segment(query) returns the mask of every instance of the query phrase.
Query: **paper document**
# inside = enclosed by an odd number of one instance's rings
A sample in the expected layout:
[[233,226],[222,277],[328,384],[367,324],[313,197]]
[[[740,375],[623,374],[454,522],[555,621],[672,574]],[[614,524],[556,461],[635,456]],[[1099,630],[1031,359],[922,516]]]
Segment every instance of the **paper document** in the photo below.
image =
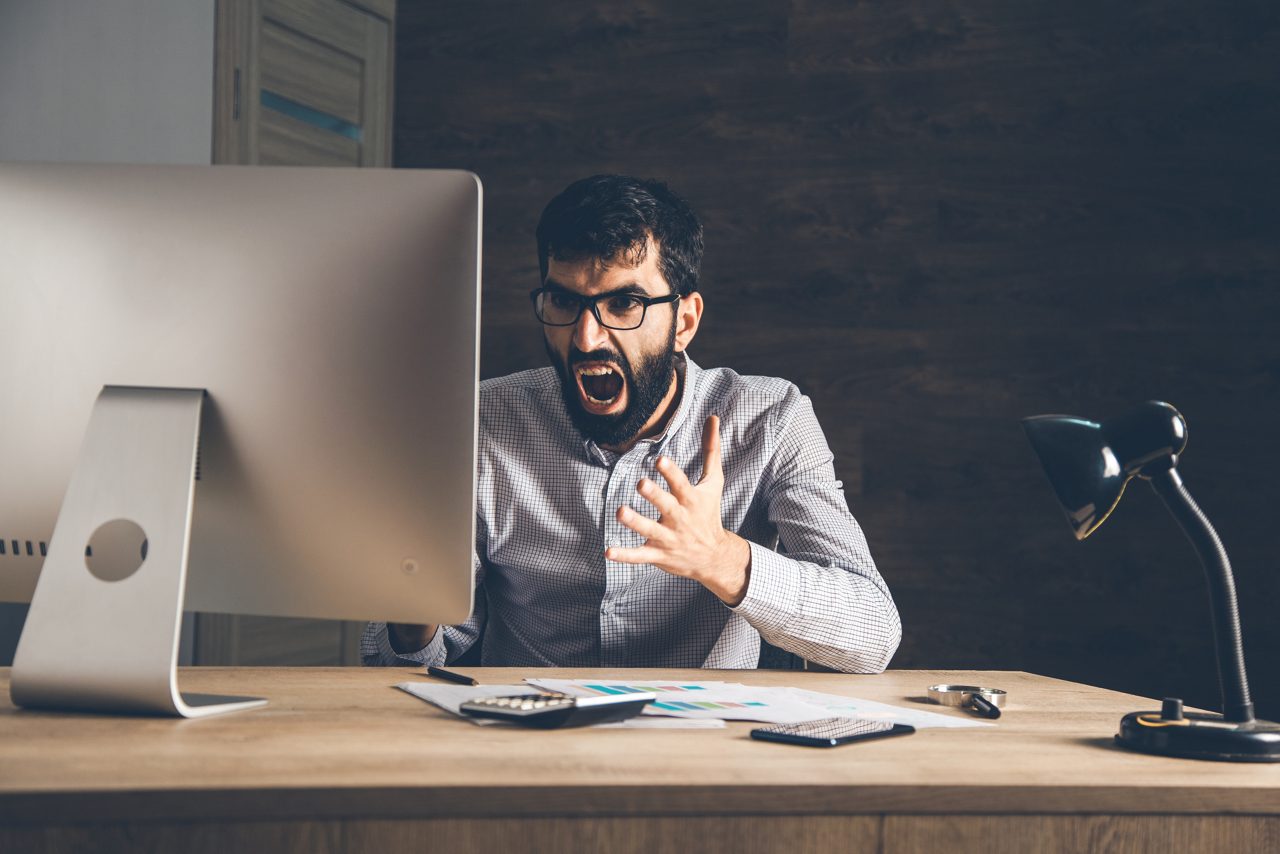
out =
[[787,688],[790,694],[799,700],[825,708],[829,717],[852,717],[879,720],[910,725],[918,729],[934,727],[941,728],[993,727],[992,723],[919,709],[913,709],[839,695],[825,694],[797,688]]
[[723,729],[726,725],[724,719],[686,719],[670,717],[652,716],[642,714],[625,720],[609,723],[595,724],[594,728],[645,729]]
[[991,726],[984,722],[854,698],[785,687],[772,688],[719,681],[665,681],[597,679],[571,680],[538,678],[525,680],[541,688],[577,696],[653,692],[658,698],[644,709],[644,716],[664,716],[689,719],[747,720],[774,723],[796,723],[830,717],[861,717],[907,724],[920,728],[939,727],[955,728]]
[[764,688],[724,682],[693,682],[659,683],[642,681],[532,679],[529,683],[548,689],[579,696],[630,693],[649,691],[657,694],[657,699],[644,709],[644,715],[664,716],[693,719],[749,720],[776,723],[796,723],[831,716],[825,709],[792,697],[780,689]]

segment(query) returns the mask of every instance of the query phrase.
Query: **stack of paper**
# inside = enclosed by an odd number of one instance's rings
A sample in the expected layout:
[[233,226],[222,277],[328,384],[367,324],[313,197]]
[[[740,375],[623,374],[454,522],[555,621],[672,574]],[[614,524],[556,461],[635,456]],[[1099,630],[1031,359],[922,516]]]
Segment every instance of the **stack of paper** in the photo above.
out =
[[[830,717],[852,717],[904,723],[918,728],[939,727],[952,728],[992,726],[980,721],[792,687],[771,688],[719,681],[652,682],[637,680],[596,679],[577,680],[530,678],[522,685],[449,685],[430,682],[405,682],[395,686],[459,716],[461,702],[482,697],[524,695],[546,690],[580,697],[645,692],[657,694],[656,700],[644,709],[643,715],[626,721],[598,726],[621,728],[653,727],[662,728],[721,727],[724,720],[745,720],[775,723],[796,723]],[[488,724],[493,720],[467,717],[477,724]]]
[[525,681],[540,688],[576,696],[646,692],[656,693],[657,699],[643,710],[645,715],[697,719],[746,720],[776,723],[794,723],[830,717],[858,717],[908,724],[917,728],[937,727],[960,728],[992,725],[983,722],[865,700],[786,687],[772,688],[718,681],[660,682],[597,679],[573,680],[534,678]]

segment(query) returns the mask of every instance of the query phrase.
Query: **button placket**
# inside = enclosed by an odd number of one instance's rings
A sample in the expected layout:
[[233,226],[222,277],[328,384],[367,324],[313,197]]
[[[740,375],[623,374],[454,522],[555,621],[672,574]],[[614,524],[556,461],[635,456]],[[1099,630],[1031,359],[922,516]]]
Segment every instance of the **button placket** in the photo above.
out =
[[[629,494],[634,488],[634,469],[624,457],[613,469],[607,487],[603,510],[602,529],[603,537],[602,548],[630,546],[630,530],[619,522],[616,516],[618,508],[628,503]],[[606,560],[606,598],[617,594],[631,582],[631,564]]]
[[[617,599],[632,581],[634,569],[631,565],[605,559],[605,588],[600,610],[601,663],[604,667],[624,664],[627,656],[625,631],[615,613]],[[606,487],[602,509],[601,530],[602,534],[601,553],[607,547],[623,547],[628,544],[627,529],[617,521],[616,514],[618,507],[627,502],[630,490],[634,489],[634,463],[625,454],[612,468]]]

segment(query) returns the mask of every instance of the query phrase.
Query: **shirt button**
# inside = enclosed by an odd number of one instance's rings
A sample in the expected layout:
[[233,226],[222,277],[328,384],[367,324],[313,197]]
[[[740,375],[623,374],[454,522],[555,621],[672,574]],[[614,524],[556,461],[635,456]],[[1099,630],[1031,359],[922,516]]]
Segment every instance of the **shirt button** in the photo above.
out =
[[612,540],[609,544],[609,548],[615,548],[615,549],[620,547],[620,542],[617,540]]

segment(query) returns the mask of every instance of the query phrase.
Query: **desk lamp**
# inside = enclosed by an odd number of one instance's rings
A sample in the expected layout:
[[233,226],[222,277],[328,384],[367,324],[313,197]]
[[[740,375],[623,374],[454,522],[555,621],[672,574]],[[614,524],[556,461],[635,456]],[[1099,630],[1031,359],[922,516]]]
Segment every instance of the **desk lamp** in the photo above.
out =
[[1150,401],[1123,415],[1099,423],[1071,416],[1047,415],[1023,419],[1024,428],[1043,465],[1077,539],[1084,540],[1107,519],[1119,501],[1128,482],[1135,476],[1149,482],[1190,540],[1207,574],[1223,703],[1222,715],[1183,712],[1181,699],[1165,698],[1161,712],[1131,712],[1122,718],[1116,740],[1121,746],[1143,752],[1208,760],[1262,762],[1280,760],[1280,724],[1256,719],[1248,690],[1236,596],[1228,556],[1212,525],[1190,496],[1175,468],[1187,441],[1186,422],[1180,413],[1168,403]]

